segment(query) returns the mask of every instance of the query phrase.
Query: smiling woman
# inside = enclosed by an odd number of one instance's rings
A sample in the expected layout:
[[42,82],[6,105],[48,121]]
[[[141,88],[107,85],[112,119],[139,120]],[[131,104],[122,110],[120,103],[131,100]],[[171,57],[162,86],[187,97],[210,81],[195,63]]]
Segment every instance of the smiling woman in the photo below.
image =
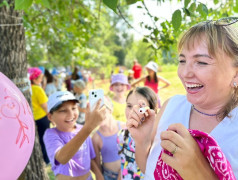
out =
[[[157,179],[162,172],[167,172],[166,178],[175,176],[179,179],[219,179],[227,176],[231,179],[238,179],[238,148],[234,149],[238,144],[238,122],[237,118],[238,110],[238,90],[237,86],[238,82],[238,28],[235,24],[238,18],[228,18],[224,20],[202,22],[190,28],[182,37],[179,43],[179,58],[178,75],[186,91],[186,96],[175,96],[166,101],[157,116],[148,116],[142,124],[140,118],[132,113],[128,121],[127,126],[136,144],[136,161],[143,172],[146,168],[145,172],[147,179]],[[165,163],[170,166],[171,170],[163,169],[160,163]],[[212,159],[204,158],[209,155]],[[135,112],[139,109],[135,107]],[[213,145],[207,143],[211,141]],[[142,137],[150,137],[146,139]]]

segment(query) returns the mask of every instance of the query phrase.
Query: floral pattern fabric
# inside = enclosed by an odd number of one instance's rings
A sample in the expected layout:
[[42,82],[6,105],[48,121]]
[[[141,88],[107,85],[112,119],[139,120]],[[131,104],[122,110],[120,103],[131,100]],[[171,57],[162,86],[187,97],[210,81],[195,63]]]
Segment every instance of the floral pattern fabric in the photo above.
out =
[[121,167],[122,179],[125,180],[139,180],[144,178],[144,176],[143,174],[137,165],[135,159],[135,145],[134,141],[130,135],[130,133],[126,140],[124,140],[125,129],[124,129],[120,131],[119,131],[117,140],[118,142],[118,149],[120,153],[121,161]]
[[[220,180],[236,180],[235,176],[232,170],[231,166],[229,162],[226,158],[224,154],[214,138],[208,134],[197,130],[193,130],[189,130],[190,133],[194,138],[198,144],[203,154],[207,159],[209,161],[210,165],[215,172],[215,173]],[[165,163],[163,161],[161,158],[162,152],[166,153],[172,156],[172,154],[167,151],[163,150],[162,151],[158,159],[154,173],[154,176],[155,180],[160,180],[164,179],[169,180],[182,180],[182,179],[178,173],[171,167]]]

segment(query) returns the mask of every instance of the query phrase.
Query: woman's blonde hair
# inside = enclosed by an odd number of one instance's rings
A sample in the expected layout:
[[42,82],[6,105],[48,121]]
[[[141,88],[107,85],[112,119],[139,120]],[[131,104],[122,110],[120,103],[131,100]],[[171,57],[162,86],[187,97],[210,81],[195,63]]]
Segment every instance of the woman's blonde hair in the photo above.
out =
[[[238,67],[238,23],[230,25],[220,25],[218,22],[214,21],[206,21],[208,22],[203,22],[199,23],[192,27],[187,31],[183,34],[178,44],[178,51],[181,52],[184,47],[188,49],[193,48],[195,42],[199,42],[205,38],[209,54],[210,55],[220,60],[226,60],[218,57],[222,51],[233,60],[233,63],[234,67]],[[219,113],[218,117],[219,119],[223,119],[227,116],[228,116],[232,109],[234,109],[238,104],[238,88],[234,88],[232,95],[230,100]]]

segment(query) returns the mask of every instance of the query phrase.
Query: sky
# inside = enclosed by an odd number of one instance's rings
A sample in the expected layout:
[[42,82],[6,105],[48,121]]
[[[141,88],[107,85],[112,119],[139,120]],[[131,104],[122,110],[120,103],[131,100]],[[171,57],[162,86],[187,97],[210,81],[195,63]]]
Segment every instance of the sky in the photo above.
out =
[[[166,0],[166,2],[160,4],[159,5],[157,1],[153,0],[146,0],[145,3],[152,15],[156,15],[157,17],[164,18],[170,20],[171,20],[172,16],[172,13],[177,9],[181,9],[184,5],[183,6],[184,1],[178,2],[178,0],[172,0],[171,2],[168,0]],[[137,6],[142,4],[140,3],[142,2],[138,2],[130,6],[129,9],[133,17],[134,23],[133,21],[132,25],[136,30],[140,32],[140,33],[137,32],[133,30],[130,32],[133,33],[136,40],[140,39],[143,37],[142,34],[146,34],[147,32],[141,28],[139,24],[140,24],[141,21],[147,22],[151,22],[150,18],[148,16],[144,15],[143,14],[144,11],[142,9],[138,9]],[[212,4],[207,2],[210,2],[206,0],[202,0],[198,1],[201,2],[205,4],[208,6]],[[210,1],[211,3],[212,1],[210,0]]]

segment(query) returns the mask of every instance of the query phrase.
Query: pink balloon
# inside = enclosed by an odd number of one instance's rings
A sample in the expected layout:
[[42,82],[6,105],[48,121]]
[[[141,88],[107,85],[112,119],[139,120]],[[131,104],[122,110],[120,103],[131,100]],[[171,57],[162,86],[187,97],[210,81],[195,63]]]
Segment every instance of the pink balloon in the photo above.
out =
[[19,89],[15,85],[15,84],[4,75],[0,71],[0,134],[0,179],[17,179],[20,175],[24,169],[29,159],[32,152],[34,143],[35,135],[35,125],[30,107],[27,101]]

